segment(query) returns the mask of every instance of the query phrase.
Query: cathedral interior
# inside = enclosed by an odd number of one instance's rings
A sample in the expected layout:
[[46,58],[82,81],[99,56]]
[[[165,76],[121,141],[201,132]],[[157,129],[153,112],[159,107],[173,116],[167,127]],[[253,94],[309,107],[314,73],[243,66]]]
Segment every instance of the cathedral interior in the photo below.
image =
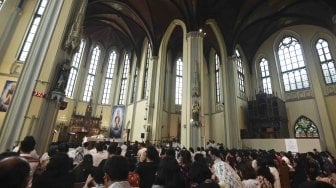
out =
[[[38,142],[37,150],[44,151],[52,141],[64,141],[81,142],[84,136],[94,139],[115,139],[121,141],[149,141],[155,143],[177,139],[183,146],[204,146],[208,140],[214,140],[229,148],[243,148],[255,140],[275,140],[296,139],[299,144],[307,139],[306,148],[310,142],[317,142],[322,150],[328,150],[335,155],[336,106],[336,1],[332,0],[59,0],[0,0],[0,88],[3,88],[0,101],[0,149],[4,150],[12,147],[26,135],[33,135]],[[277,147],[274,141],[266,143],[271,147]]]

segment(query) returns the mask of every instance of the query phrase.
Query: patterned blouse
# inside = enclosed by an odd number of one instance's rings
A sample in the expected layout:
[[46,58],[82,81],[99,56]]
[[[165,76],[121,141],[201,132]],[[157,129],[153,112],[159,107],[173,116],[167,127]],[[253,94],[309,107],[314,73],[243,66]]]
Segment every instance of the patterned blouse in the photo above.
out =
[[218,159],[216,160],[215,160],[213,165],[212,167],[212,171],[217,177],[219,181],[219,183],[223,182],[229,186],[231,188],[240,188],[242,187],[242,183],[240,178],[234,169],[227,163]]

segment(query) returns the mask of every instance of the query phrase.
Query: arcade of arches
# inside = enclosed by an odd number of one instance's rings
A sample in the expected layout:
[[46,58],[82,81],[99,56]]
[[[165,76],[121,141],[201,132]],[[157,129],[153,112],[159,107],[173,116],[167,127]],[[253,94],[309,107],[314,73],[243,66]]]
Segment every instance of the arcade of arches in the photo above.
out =
[[147,140],[154,142],[177,139],[185,146],[201,146],[211,139],[229,148],[242,148],[244,138],[309,138],[319,140],[322,149],[331,151],[335,155],[336,107],[336,3],[332,0],[311,1],[303,0],[266,1],[196,0],[66,0],[2,0],[0,4],[0,86],[2,90],[0,111],[0,149],[4,150],[13,146],[26,135],[33,135],[38,142],[37,150],[45,150],[50,142],[62,140],[80,141],[84,135],[100,139],[109,137],[124,141]]

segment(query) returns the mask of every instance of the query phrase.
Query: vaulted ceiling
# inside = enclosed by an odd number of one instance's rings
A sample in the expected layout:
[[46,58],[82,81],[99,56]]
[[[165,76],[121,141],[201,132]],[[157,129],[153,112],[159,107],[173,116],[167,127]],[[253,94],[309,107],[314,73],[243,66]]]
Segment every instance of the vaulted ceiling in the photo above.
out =
[[[207,29],[205,23],[207,19],[213,19],[217,22],[225,41],[229,56],[233,54],[236,44],[240,45],[248,61],[251,62],[259,46],[266,39],[273,33],[284,27],[301,24],[308,24],[321,26],[331,31],[336,34],[336,0],[89,0],[88,3],[84,25],[85,34],[93,40],[98,41],[106,47],[116,46],[122,49],[133,49],[138,55],[141,49],[143,41],[146,36],[149,40],[153,49],[153,54],[156,55],[163,35],[170,23],[175,19],[179,19],[185,22],[187,27],[187,32],[196,31],[201,28]],[[208,30],[204,41],[204,53],[207,54],[211,47],[217,49],[218,45],[214,38],[214,33]],[[177,33],[176,38],[180,38]]]

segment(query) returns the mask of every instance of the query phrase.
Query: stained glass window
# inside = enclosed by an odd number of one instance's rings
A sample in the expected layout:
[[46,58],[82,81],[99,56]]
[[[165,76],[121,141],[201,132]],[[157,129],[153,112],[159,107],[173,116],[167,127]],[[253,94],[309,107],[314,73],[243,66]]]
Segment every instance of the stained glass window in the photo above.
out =
[[294,127],[295,131],[295,137],[298,138],[319,138],[319,132],[317,126],[308,118],[304,116],[302,116],[297,119],[297,120]]

